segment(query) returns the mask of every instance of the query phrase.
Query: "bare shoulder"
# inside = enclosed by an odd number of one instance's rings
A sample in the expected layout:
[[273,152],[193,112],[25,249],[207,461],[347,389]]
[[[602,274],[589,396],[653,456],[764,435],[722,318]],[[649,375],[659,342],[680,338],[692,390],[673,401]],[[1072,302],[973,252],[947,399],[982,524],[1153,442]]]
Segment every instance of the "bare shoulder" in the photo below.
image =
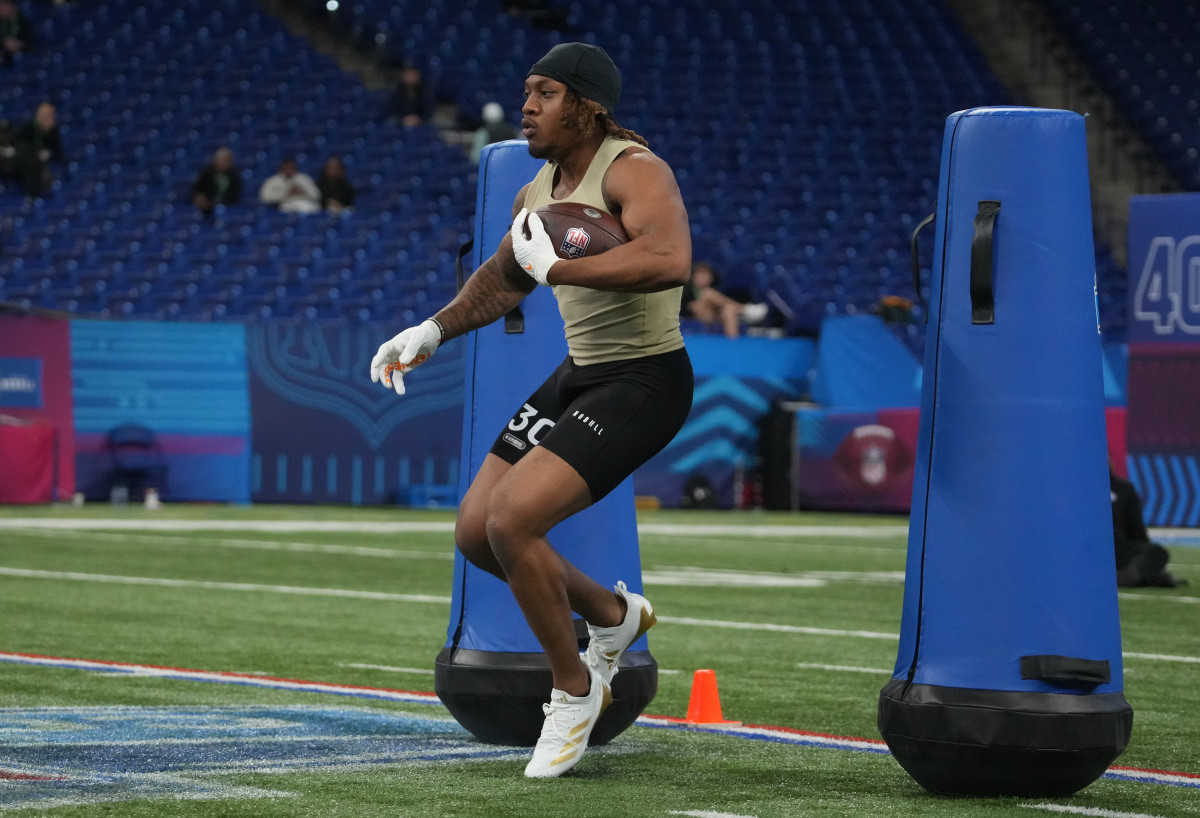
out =
[[603,183],[603,192],[610,209],[623,209],[628,206],[631,200],[644,197],[678,196],[678,187],[673,172],[667,162],[650,151],[639,146],[632,146],[620,154],[607,169]]

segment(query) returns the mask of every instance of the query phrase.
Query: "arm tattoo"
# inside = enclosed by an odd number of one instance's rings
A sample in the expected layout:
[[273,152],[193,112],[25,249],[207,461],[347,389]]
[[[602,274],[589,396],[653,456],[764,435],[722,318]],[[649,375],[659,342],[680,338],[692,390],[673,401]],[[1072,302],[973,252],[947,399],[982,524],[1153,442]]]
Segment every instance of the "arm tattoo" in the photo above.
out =
[[462,290],[448,305],[436,314],[437,319],[444,326],[447,339],[490,324],[509,312],[536,286],[535,282],[518,269],[519,278],[511,274],[494,255],[486,261],[476,272],[467,279]]

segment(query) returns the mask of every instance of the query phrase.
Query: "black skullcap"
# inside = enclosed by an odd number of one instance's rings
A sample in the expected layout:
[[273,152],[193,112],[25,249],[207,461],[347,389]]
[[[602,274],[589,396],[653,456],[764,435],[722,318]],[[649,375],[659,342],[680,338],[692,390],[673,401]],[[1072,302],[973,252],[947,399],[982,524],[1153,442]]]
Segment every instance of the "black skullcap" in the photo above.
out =
[[604,49],[598,46],[575,42],[556,45],[530,69],[527,75],[541,75],[565,84],[581,95],[598,103],[611,114],[620,98],[621,88],[620,72]]

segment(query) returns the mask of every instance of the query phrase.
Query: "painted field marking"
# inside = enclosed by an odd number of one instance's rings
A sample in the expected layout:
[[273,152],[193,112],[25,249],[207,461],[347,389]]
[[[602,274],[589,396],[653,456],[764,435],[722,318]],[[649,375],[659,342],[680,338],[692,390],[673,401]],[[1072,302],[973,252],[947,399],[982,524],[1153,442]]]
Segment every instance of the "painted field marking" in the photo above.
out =
[[[314,588],[162,578],[136,577],[70,572],[60,572],[0,567],[0,576],[149,586],[305,595],[401,602],[450,604],[450,597],[324,588]],[[844,630],[775,624],[660,616],[657,621],[681,625],[782,633],[894,640],[899,638],[898,634],[867,631]]]
[[221,671],[208,671],[117,662],[55,657],[31,654],[0,652],[0,661],[21,664],[122,674],[169,679],[244,685],[248,686],[293,690],[424,704],[440,704],[437,694],[298,680]]
[[[0,529],[21,528],[65,530],[186,531],[248,531],[274,533],[354,533],[387,535],[402,533],[453,533],[455,524],[451,521],[427,521],[423,522],[336,520],[210,520],[67,518],[14,518],[0,518]],[[822,537],[843,539],[850,538],[893,538],[907,536],[907,525],[851,526],[807,525],[741,525],[638,523],[639,533],[667,536],[718,536],[772,538]]]
[[849,637],[886,640],[897,640],[900,634],[857,630],[845,630],[785,625],[770,623],[755,623],[719,620],[712,620],[666,616],[657,616],[658,622],[680,625],[690,625],[713,628],[719,628],[826,636]]
[[0,575],[28,578],[166,587],[261,592],[285,594],[406,602],[449,604],[451,597],[414,594],[402,594],[342,589],[302,587],[161,578],[122,576],[73,572],[60,572],[0,567]]
[[875,675],[881,674],[890,677],[893,672],[893,669],[882,669],[851,666],[820,664],[816,663],[797,663],[797,668],[824,670],[828,671],[865,673]]
[[294,792],[228,784],[229,776],[361,770],[367,765],[420,765],[501,759],[515,761],[523,759],[526,749],[482,745],[449,716],[429,716],[352,707],[293,705],[252,705],[246,706],[188,707],[104,706],[100,707],[0,708],[0,726],[5,725],[6,774],[1,777],[24,785],[0,787],[0,810],[121,802],[133,799],[182,800],[221,800],[237,798],[287,798]]
[[870,583],[903,584],[905,572],[877,571],[802,571],[794,573],[766,572],[756,572],[681,566],[654,566],[643,569],[642,578],[644,584],[659,586],[709,587],[803,588],[822,587],[833,581],[854,581]]
[[1149,653],[1123,652],[1122,656],[1126,658],[1130,658],[1183,663],[1200,663],[1200,657],[1172,655],[1155,654]]
[[[139,665],[118,662],[75,659],[27,654],[0,652],[0,662],[92,671],[120,671],[132,675],[148,675],[166,679],[255,686],[442,706],[436,694],[266,677],[249,676],[234,673]],[[744,739],[883,754],[891,754],[884,741],[877,739],[838,736],[777,726],[745,725],[734,727],[697,726],[669,717],[644,714],[635,721],[638,726],[725,735]],[[1200,789],[1200,774],[1112,766],[1102,777],[1110,779]]]
[[759,525],[638,523],[638,533],[666,536],[685,536],[689,537],[716,536],[768,538],[779,537],[797,538],[805,537],[858,538],[892,538],[907,537],[908,525],[850,526],[808,525]]
[[1144,593],[1118,592],[1119,599],[1134,600],[1174,602],[1188,604],[1195,604],[1200,603],[1200,597]]
[[374,664],[362,663],[338,663],[337,666],[358,669],[378,670],[388,672],[424,675],[434,675],[435,671],[431,669],[419,668],[398,667]]
[[388,535],[402,533],[453,533],[455,524],[451,521],[406,522],[396,521],[248,520],[181,520],[157,519],[49,518],[0,518],[0,529],[23,528],[62,530],[179,531],[247,531],[271,533],[352,533]]
[[1159,818],[1156,816],[1145,814],[1116,811],[1099,808],[1095,808],[1045,803],[1039,804],[1020,804],[1019,806],[1032,809],[1089,816],[1096,816],[1100,818]]
[[[117,533],[90,531],[83,543],[98,541],[129,543],[140,545],[161,545],[194,547],[217,546],[237,549],[287,552],[332,554],[342,556],[358,556],[397,559],[428,559],[440,561],[452,561],[455,555],[450,551],[423,551],[271,540],[258,540],[227,538],[200,539],[186,536],[143,533],[139,531]],[[15,529],[25,536],[37,536],[49,538],[62,536],[60,531],[40,529]]]

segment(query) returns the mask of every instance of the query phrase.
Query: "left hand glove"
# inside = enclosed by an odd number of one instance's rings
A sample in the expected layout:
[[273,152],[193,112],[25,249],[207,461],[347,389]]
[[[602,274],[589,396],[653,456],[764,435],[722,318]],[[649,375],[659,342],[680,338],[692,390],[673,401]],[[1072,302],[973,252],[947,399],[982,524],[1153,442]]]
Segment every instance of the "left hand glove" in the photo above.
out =
[[433,354],[440,343],[441,333],[439,325],[431,319],[427,319],[419,325],[405,330],[380,346],[371,363],[371,378],[373,382],[382,382],[384,386],[391,387],[399,396],[405,393],[403,374],[428,360]]
[[[560,260],[540,218],[536,213],[530,213],[524,207],[513,221],[510,231],[515,256],[518,263],[538,284],[548,285],[548,275],[552,266]],[[527,219],[531,238],[526,239],[524,228]]]

